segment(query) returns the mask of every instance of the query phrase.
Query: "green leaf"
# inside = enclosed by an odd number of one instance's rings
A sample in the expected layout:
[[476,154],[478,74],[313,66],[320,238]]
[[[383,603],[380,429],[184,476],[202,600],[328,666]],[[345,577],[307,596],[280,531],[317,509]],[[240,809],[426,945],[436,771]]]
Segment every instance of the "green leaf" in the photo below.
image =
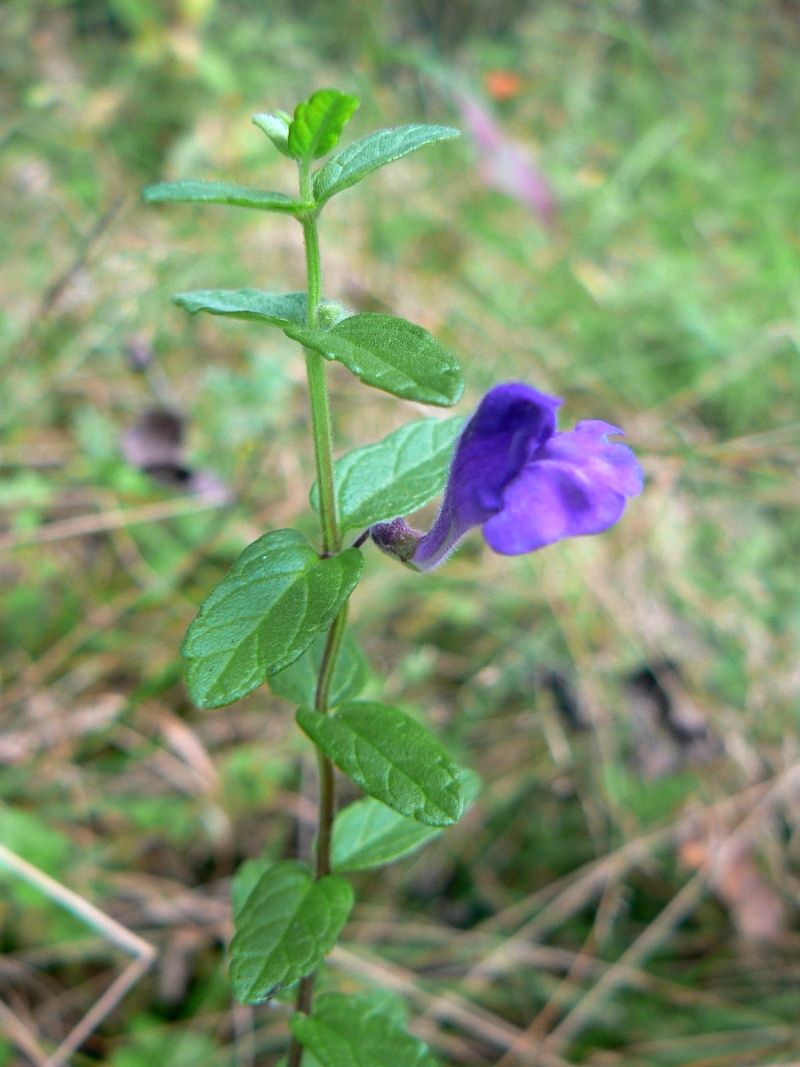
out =
[[260,1003],[271,998],[283,987],[313,972],[335,943],[352,907],[353,895],[349,882],[336,876],[327,876],[317,881],[303,864],[286,860],[270,867],[251,890],[235,919],[236,931],[230,946],[230,972],[235,996],[243,1003]]
[[142,193],[143,199],[149,203],[200,203],[223,204],[291,214],[297,214],[310,206],[280,193],[256,190],[226,182],[195,180],[181,180],[179,181],[158,183],[145,188]]
[[358,993],[358,999],[364,1006],[371,1004],[375,1011],[392,1020],[401,1028],[405,1028],[408,1022],[408,1011],[406,1003],[401,995],[392,990],[380,987],[372,987]]
[[265,321],[281,326],[294,323],[303,324],[306,320],[307,299],[305,292],[272,293],[254,289],[232,290],[200,290],[174,294],[172,298],[173,302],[193,314],[204,312],[216,315]]
[[267,870],[273,865],[273,861],[267,857],[257,857],[244,862],[237,868],[231,884],[231,900],[234,922],[241,912],[250,894]]
[[[340,530],[364,529],[379,521],[410,514],[440,494],[444,489],[456,440],[466,421],[465,416],[442,420],[434,418],[416,421],[398,429],[379,442],[350,452],[335,463],[334,475]],[[312,506],[318,509],[318,489],[315,482],[311,495]]]
[[284,328],[286,334],[330,360],[336,360],[344,365],[364,383],[403,398],[441,406],[450,406],[458,402],[463,392],[464,383],[457,361],[427,330],[404,319],[376,313],[363,313],[346,318],[328,330],[294,326]]
[[351,549],[324,560],[301,535],[290,529],[269,532],[245,549],[217,587],[208,596],[187,632],[181,652],[187,660],[187,683],[191,697],[199,707],[212,708],[231,703],[255,689],[269,676],[285,668],[302,654],[318,634],[327,629],[359,580],[362,564],[361,552]]
[[359,98],[331,89],[324,89],[316,92],[306,101],[298,104],[288,131],[288,150],[295,159],[316,159],[329,152],[338,142],[344,127],[359,105]]
[[419,723],[398,709],[375,702],[363,701],[342,704],[333,714],[322,715],[306,707],[299,708],[295,716],[301,728],[336,765],[367,793],[402,814],[431,826],[446,826],[458,821],[463,811],[463,799],[457,768],[438,741]]
[[[442,834],[443,828],[423,825],[398,813],[372,797],[368,797],[347,806],[338,813],[334,822],[332,842],[332,866],[338,872],[350,872],[368,869],[392,862],[415,851]],[[480,787],[480,779],[472,771],[460,770],[459,777],[464,792],[465,812],[477,797]]]
[[289,1020],[292,1031],[304,1048],[308,1048],[324,1067],[437,1067],[436,1061],[423,1043],[405,1031],[394,1013],[388,1013],[370,998],[333,993],[318,997],[311,1015],[296,1014]]
[[288,137],[291,118],[283,112],[279,111],[274,113],[260,113],[253,116],[252,122],[266,134],[278,150],[286,156],[292,158],[288,146]]
[[334,195],[350,187],[377,169],[409,154],[424,146],[460,136],[460,131],[454,128],[440,125],[412,124],[403,126],[379,130],[351,144],[327,161],[314,175],[314,194],[317,202],[322,203]]
[[[275,293],[247,288],[235,290],[200,290],[174,294],[172,301],[193,314],[203,311],[215,315],[270,322],[281,327],[305,324],[307,315],[307,297],[305,292]],[[332,301],[321,301],[317,313],[333,322],[339,321],[344,313],[341,305]]]
[[[269,678],[269,686],[275,694],[295,705],[313,705],[315,696],[318,675],[326,640],[325,636],[321,636],[308,648],[304,654],[288,667]],[[330,692],[330,705],[334,706],[344,701],[358,696],[366,683],[369,671],[367,662],[360,648],[350,634],[346,632],[338,657]]]

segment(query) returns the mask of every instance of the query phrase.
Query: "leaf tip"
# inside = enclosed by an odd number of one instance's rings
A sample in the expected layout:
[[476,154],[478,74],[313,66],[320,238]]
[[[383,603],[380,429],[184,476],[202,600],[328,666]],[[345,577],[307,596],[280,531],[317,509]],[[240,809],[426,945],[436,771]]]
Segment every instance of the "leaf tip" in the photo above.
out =
[[176,293],[171,295],[170,299],[173,304],[186,310],[193,314],[199,312],[199,307],[193,306],[193,302],[190,293]]

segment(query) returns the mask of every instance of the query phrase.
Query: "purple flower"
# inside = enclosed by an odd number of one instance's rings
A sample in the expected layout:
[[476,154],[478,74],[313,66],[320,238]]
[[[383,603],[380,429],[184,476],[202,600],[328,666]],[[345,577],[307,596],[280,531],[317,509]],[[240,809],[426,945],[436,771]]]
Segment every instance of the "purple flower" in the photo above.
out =
[[423,536],[400,519],[378,524],[370,530],[374,541],[386,551],[421,570],[430,570],[444,561],[471,527],[481,525],[486,543],[499,554],[514,555],[529,552],[567,537],[603,532],[621,517],[627,498],[641,493],[643,472],[629,447],[608,440],[609,434],[622,434],[620,429],[599,420],[580,421],[572,431],[556,432],[556,411],[562,401],[519,382],[495,386],[486,394],[458,440],[441,508],[431,530]]

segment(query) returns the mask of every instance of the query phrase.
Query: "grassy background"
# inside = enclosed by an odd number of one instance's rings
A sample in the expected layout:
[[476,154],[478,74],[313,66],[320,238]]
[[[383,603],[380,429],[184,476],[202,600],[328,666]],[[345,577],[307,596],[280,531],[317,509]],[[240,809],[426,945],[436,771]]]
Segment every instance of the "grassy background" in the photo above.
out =
[[[419,708],[486,787],[470,817],[415,857],[355,881],[359,903],[325,979],[341,989],[385,983],[407,998],[417,1028],[447,1065],[775,1065],[798,1061],[800,826],[798,819],[798,464],[800,193],[796,172],[799,14],[795,3],[637,0],[359,4],[9,0],[0,7],[1,353],[4,404],[0,408],[0,702],[0,842],[158,947],[157,962],[75,1054],[73,1064],[269,1065],[286,1042],[285,1009],[232,1007],[224,967],[229,876],[239,862],[266,849],[279,858],[308,843],[314,774],[289,712],[264,690],[231,709],[201,714],[189,705],[180,680],[179,640],[198,603],[249,539],[279,525],[314,530],[305,499],[311,474],[302,366],[291,343],[265,328],[183,315],[167,295],[194,287],[299,288],[303,272],[299,228],[289,220],[218,208],[145,208],[137,194],[146,181],[194,176],[293,190],[292,168],[248,122],[252,112],[291,105],[314,88],[330,84],[363,97],[351,134],[415,120],[461,123],[443,79],[482,89],[492,70],[519,76],[513,95],[493,105],[508,135],[535,153],[560,202],[556,224],[547,230],[521,204],[483,186],[469,139],[432,149],[373,177],[326,208],[322,230],[327,295],[358,309],[388,309],[424,324],[459,354],[469,385],[463,412],[494,381],[519,377],[565,397],[563,424],[592,416],[623,425],[648,474],[648,488],[613,532],[512,560],[490,555],[475,534],[443,570],[419,579],[371,553],[352,615],[386,698]],[[19,877],[1,875],[0,1064],[37,1063],[97,1001],[126,963],[125,955]],[[119,439],[153,401],[168,402],[188,419],[187,462],[230,486],[235,503],[220,508],[159,485],[124,462]],[[339,449],[373,440],[418,414],[412,406],[364,389],[332,367]],[[155,354],[149,377],[130,370],[130,348]]]

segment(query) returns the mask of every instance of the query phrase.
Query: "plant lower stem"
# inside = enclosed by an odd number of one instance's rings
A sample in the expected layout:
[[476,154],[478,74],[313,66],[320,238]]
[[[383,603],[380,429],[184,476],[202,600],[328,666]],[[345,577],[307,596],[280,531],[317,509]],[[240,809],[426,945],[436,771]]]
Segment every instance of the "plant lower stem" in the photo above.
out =
[[[322,878],[331,872],[331,843],[333,823],[335,815],[335,778],[332,762],[317,748],[319,771],[319,819],[316,852],[316,878]],[[329,695],[337,659],[347,620],[347,604],[345,603],[336,617],[328,633],[318,678],[315,703],[316,710],[321,714],[327,714],[329,707]]]
[[[319,508],[323,553],[330,556],[341,550],[334,489],[332,425],[326,382],[324,357],[306,348],[305,355],[319,499]],[[335,779],[333,763],[317,748],[319,779],[319,809],[315,861],[316,878],[321,879],[330,873],[332,832],[335,813]],[[307,285],[307,326],[317,326],[322,287],[321,266],[316,215],[309,215],[302,220],[306,261]],[[327,715],[333,676],[347,621],[347,603],[339,611],[328,632],[317,681],[315,707],[318,713]],[[296,1000],[296,1011],[308,1014],[311,1010],[316,972],[301,979]],[[307,201],[312,200],[310,174],[307,164],[300,164],[300,196]],[[288,1052],[287,1067],[300,1067],[303,1056],[302,1046],[293,1036]]]

